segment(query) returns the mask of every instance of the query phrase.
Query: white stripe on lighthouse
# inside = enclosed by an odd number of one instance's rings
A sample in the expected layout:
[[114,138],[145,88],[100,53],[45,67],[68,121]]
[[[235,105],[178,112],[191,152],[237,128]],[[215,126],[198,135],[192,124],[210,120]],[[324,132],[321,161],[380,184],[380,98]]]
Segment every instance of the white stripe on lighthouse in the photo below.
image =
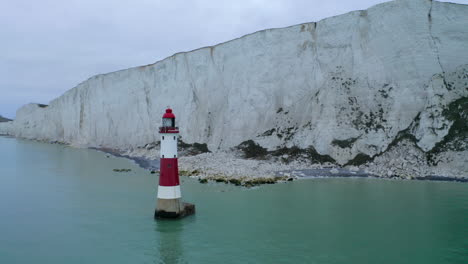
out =
[[157,198],[162,199],[174,199],[181,198],[181,194],[180,185],[176,185],[178,186],[158,186],[158,191]]
[[165,134],[161,134],[161,141],[160,158],[177,158],[178,153],[177,152],[177,144],[178,134],[174,133],[163,133]]

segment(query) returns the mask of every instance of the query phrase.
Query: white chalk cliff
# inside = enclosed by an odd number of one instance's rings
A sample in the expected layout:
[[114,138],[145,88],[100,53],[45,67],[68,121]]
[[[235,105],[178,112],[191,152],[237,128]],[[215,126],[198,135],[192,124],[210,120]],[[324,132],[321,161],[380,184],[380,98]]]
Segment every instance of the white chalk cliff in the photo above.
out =
[[462,174],[467,173],[466,127],[468,111],[468,6],[427,0],[398,0],[377,5],[365,11],[357,11],[311,23],[306,23],[285,28],[264,30],[214,46],[176,54],[153,64],[95,76],[87,80],[50,102],[49,106],[29,104],[19,109],[13,122],[0,123],[0,134],[9,134],[23,138],[65,142],[79,146],[132,149],[158,140],[157,130],[164,109],[169,105],[175,110],[183,141],[206,143],[211,151],[226,150],[250,139],[270,150],[282,147],[314,148],[319,154],[328,155],[341,165],[360,157],[366,159],[382,155],[403,138],[413,142],[418,150],[431,155],[432,160],[442,155],[459,166]]

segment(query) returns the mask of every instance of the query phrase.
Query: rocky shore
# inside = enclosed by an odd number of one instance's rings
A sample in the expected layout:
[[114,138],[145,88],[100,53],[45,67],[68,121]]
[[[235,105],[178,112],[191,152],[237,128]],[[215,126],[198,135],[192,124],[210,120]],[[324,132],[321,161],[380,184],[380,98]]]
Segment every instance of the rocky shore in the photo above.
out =
[[[187,176],[197,178],[201,183],[214,182],[220,182],[249,187],[264,184],[270,184],[308,178],[335,177],[366,177],[409,180],[423,180],[468,182],[468,175],[448,175],[446,171],[428,166],[417,153],[409,147],[405,149],[400,146],[397,151],[386,156],[378,157],[371,162],[358,166],[349,165],[341,166],[329,162],[317,163],[310,162],[305,158],[298,157],[291,159],[286,155],[279,157],[245,158],[245,153],[236,150],[212,153],[208,152],[191,155],[191,150],[182,149],[179,158],[179,171],[181,176]],[[155,145],[149,145],[144,147],[119,153],[118,156],[125,157],[131,159],[144,168],[157,172],[159,168],[159,148]],[[401,152],[413,154],[413,156],[401,155]],[[401,160],[395,159],[398,154]],[[391,157],[394,162],[388,162]]]
[[[378,157],[371,162],[358,166],[349,165],[341,166],[328,162],[318,163],[310,162],[305,158],[296,157],[292,158],[285,155],[279,157],[245,158],[245,153],[237,150],[218,152],[202,152],[200,146],[182,143],[179,159],[179,174],[183,177],[190,177],[198,179],[200,183],[214,182],[232,184],[238,186],[251,187],[264,184],[272,184],[310,178],[335,178],[350,177],[361,178],[365,177],[400,180],[419,180],[457,182],[468,182],[468,173],[448,175],[449,170],[428,166],[418,152],[410,147],[404,148],[400,147],[389,155]],[[131,160],[141,167],[154,174],[159,174],[159,146],[156,142],[139,148],[125,151],[107,148],[89,148],[103,152],[109,156],[123,157]],[[67,145],[66,143],[54,141],[35,140],[46,143]],[[129,169],[113,169],[118,172],[125,172]],[[394,159],[397,155],[401,160]],[[452,170],[458,173],[460,170]],[[8,137],[13,136],[1,135]]]

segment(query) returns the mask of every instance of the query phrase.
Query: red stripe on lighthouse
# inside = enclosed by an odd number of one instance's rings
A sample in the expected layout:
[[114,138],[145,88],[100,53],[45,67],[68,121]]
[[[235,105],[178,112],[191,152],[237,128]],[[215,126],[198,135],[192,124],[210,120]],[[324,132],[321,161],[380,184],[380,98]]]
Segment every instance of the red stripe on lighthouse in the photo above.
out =
[[178,159],[176,158],[161,158],[160,161],[160,174],[159,185],[162,186],[175,186],[180,185],[179,181],[178,170]]

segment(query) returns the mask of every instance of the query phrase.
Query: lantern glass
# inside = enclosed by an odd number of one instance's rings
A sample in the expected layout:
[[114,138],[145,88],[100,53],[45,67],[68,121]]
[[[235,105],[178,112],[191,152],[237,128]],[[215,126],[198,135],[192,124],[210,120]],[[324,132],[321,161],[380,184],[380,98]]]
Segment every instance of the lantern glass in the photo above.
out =
[[172,118],[163,118],[163,127],[173,127],[175,126],[174,122],[175,124],[175,120]]

